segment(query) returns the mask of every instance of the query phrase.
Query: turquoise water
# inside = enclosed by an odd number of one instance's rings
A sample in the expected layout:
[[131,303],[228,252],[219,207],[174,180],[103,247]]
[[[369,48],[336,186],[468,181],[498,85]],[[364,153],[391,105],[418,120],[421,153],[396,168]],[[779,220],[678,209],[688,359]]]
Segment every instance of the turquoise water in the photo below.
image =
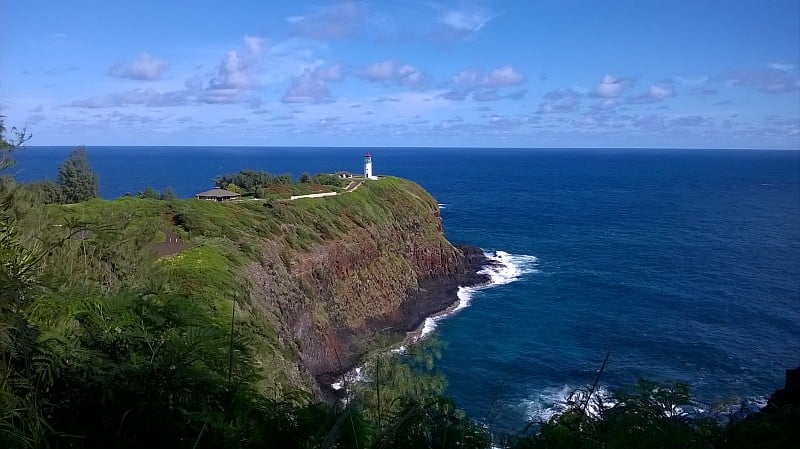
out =
[[[376,173],[408,177],[428,189],[441,204],[445,230],[451,241],[479,246],[508,264],[496,274],[497,286],[461,293],[470,305],[437,325],[435,332],[448,345],[438,366],[449,378],[451,396],[472,415],[498,429],[517,430],[528,420],[546,419],[569,390],[592,382],[607,350],[611,355],[600,385],[607,389],[642,378],[686,380],[703,406],[719,398],[732,395],[757,403],[783,383],[783,370],[800,364],[800,153],[771,151],[418,149],[371,149]],[[212,177],[246,168],[293,173],[347,170],[360,173],[363,149],[157,148],[88,148],[90,162],[100,176],[101,194],[108,199],[151,186],[159,190],[171,185],[183,198],[211,187]],[[30,148],[19,156],[18,179],[54,178],[58,164],[70,151],[65,148]]]

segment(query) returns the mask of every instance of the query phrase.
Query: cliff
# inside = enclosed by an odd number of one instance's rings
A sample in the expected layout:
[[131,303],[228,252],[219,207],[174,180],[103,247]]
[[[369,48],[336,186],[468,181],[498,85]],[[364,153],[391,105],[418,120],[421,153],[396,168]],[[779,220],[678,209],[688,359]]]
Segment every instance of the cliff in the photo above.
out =
[[268,387],[291,385],[316,390],[316,381],[325,382],[354,365],[365,352],[379,344],[398,340],[422,323],[426,316],[444,309],[454,302],[457,285],[480,282],[475,273],[483,261],[481,253],[474,249],[453,247],[444,237],[437,203],[427,192],[412,182],[392,177],[366,183],[353,192],[325,198],[264,202],[255,200],[231,203],[180,201],[171,205],[176,230],[193,248],[176,257],[183,260],[203,247],[218,251],[236,268],[231,272],[240,286],[236,294],[248,297],[246,301],[237,301],[237,316],[256,336],[258,362],[267,372]]

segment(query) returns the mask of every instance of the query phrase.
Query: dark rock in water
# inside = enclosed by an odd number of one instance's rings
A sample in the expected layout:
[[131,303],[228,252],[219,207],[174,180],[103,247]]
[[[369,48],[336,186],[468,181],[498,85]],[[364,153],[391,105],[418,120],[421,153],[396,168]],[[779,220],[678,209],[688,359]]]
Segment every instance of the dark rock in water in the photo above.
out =
[[786,376],[785,385],[783,389],[776,390],[771,396],[768,401],[768,408],[773,407],[780,408],[786,406],[800,406],[800,365],[798,368],[786,370]]
[[467,287],[485,284],[491,280],[486,274],[479,273],[484,266],[491,263],[479,248],[463,245],[456,246],[464,255],[463,262],[448,275],[429,279],[421,283],[418,291],[411,293],[401,306],[393,323],[385,323],[381,326],[393,328],[398,331],[405,332],[413,331],[421,326],[426,318],[443,311],[458,303],[458,290],[459,286]]

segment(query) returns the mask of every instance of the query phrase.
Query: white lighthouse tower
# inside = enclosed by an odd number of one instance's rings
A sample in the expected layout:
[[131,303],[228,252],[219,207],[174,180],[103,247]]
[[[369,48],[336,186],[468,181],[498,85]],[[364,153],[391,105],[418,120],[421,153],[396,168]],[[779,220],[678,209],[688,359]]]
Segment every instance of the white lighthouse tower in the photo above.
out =
[[364,156],[364,178],[366,179],[375,180],[379,178],[373,175],[372,164],[372,157],[370,153],[366,153]]

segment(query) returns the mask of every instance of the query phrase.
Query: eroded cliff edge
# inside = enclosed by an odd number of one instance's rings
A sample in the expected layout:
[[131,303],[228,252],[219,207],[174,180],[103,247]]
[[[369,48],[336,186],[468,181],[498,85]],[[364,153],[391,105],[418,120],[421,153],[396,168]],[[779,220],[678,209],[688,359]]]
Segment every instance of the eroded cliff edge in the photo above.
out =
[[[485,281],[477,272],[484,260],[480,250],[453,246],[444,236],[437,202],[424,190],[411,181],[390,177],[365,183],[356,191],[332,197],[263,203],[258,201],[223,204],[199,204],[195,201],[176,206],[176,220],[188,232],[200,233],[205,237],[232,239],[239,254],[226,255],[240,263],[235,274],[241,281],[249,301],[239,301],[240,315],[259,337],[259,361],[270,374],[274,386],[291,385],[316,390],[318,382],[326,382],[354,365],[364,353],[380,342],[396,341],[421,324],[425,317],[442,310],[455,302],[457,285],[469,285]],[[218,230],[202,224],[203,214],[228,217]],[[244,232],[243,226],[255,227],[255,232]]]

